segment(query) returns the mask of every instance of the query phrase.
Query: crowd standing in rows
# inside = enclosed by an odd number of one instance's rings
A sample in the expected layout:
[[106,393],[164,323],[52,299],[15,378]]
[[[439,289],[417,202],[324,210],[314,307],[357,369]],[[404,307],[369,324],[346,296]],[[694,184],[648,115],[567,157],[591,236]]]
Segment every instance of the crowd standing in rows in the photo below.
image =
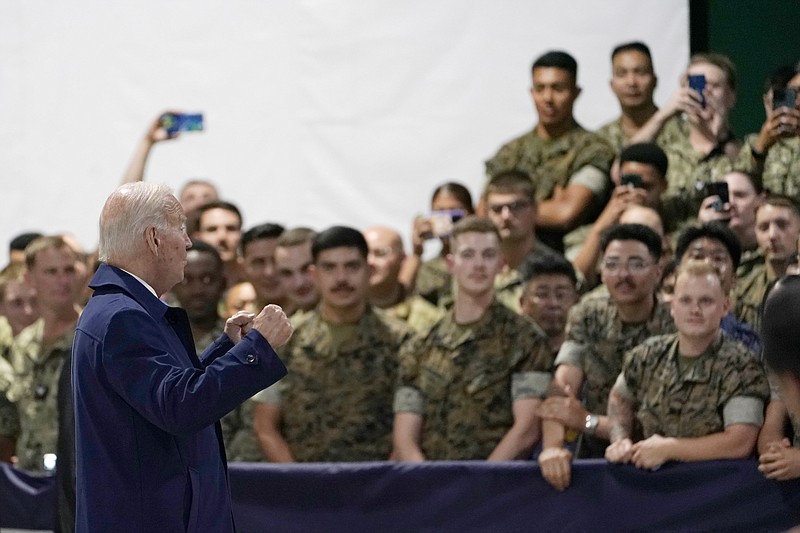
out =
[[[182,281],[161,297],[186,309],[198,354],[224,333],[225,319],[240,310],[254,312],[277,303],[291,317],[296,332],[280,353],[290,373],[221,419],[229,460],[279,462],[456,459],[538,459],[543,477],[560,491],[569,487],[572,457],[599,457],[653,469],[666,462],[748,457],[759,452],[763,474],[775,479],[800,477],[800,453],[794,433],[785,433],[787,414],[777,382],[769,387],[760,340],[762,300],[772,284],[786,274],[798,274],[798,238],[800,234],[800,65],[778,68],[765,83],[763,102],[766,118],[760,131],[741,139],[730,129],[729,116],[736,102],[736,71],[728,57],[713,53],[695,54],[669,101],[659,109],[652,99],[657,79],[648,47],[635,41],[613,49],[610,85],[620,104],[621,115],[593,133],[574,119],[573,106],[580,93],[577,62],[566,52],[548,51],[533,62],[531,94],[539,120],[531,131],[501,146],[486,163],[486,182],[475,202],[465,186],[451,181],[434,188],[429,215],[414,217],[408,254],[397,229],[377,225],[362,231],[346,226],[314,229],[265,221],[243,231],[243,213],[208,180],[189,180],[179,194],[192,244]],[[88,296],[87,281],[97,266],[96,254],[87,254],[68,236],[25,234],[12,241],[9,261],[0,278],[0,459],[34,472],[58,471],[61,502],[70,501],[73,428],[69,370],[75,325]],[[171,138],[158,118],[138,145],[122,183],[141,181],[153,145]],[[424,261],[426,242],[441,242],[441,254]],[[67,502],[59,510],[64,524],[72,521]],[[702,75],[705,89],[697,90],[687,80]]]

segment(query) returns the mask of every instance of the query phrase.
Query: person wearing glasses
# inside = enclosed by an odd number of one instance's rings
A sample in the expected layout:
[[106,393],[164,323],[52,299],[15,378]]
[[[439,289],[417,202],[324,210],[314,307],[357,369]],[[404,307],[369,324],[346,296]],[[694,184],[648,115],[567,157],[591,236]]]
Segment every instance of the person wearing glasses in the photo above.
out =
[[[611,443],[604,455],[612,463],[631,463],[641,469],[656,469],[668,461],[683,462],[747,458],[753,451],[763,419],[764,406],[770,392],[763,366],[751,356],[746,347],[721,332],[720,321],[727,312],[730,302],[722,277],[714,265],[700,260],[687,260],[679,268],[671,310],[678,332],[650,338],[626,354],[623,368],[610,393],[608,404]],[[641,440],[637,434],[636,424],[641,428]]]
[[770,194],[756,209],[755,232],[764,261],[754,267],[746,277],[738,279],[735,292],[736,302],[734,312],[737,317],[757,330],[760,330],[759,310],[768,285],[785,274],[792,260],[792,256],[797,253],[797,240],[800,233],[800,209],[790,197]]
[[483,195],[484,204],[488,212],[488,216],[499,232],[505,265],[495,279],[495,293],[496,299],[518,313],[521,313],[520,300],[522,293],[522,279],[518,270],[525,260],[532,257],[561,256],[561,254],[537,239],[536,228],[537,205],[533,183],[527,175],[516,171],[509,171],[497,175],[488,184]]
[[[580,458],[602,457],[608,444],[609,428],[606,412],[608,395],[622,367],[624,354],[651,336],[673,332],[675,327],[667,305],[657,300],[656,293],[661,275],[662,240],[654,230],[641,224],[621,224],[612,227],[602,238],[601,276],[608,289],[608,294],[587,297],[571,310],[567,325],[567,337],[560,349],[555,362],[556,368],[549,396],[539,410],[543,428],[543,449],[538,459],[543,477],[558,490],[565,490],[570,483],[572,453],[563,446],[568,437],[577,434],[581,437],[575,455]],[[578,397],[583,388],[583,398]]]

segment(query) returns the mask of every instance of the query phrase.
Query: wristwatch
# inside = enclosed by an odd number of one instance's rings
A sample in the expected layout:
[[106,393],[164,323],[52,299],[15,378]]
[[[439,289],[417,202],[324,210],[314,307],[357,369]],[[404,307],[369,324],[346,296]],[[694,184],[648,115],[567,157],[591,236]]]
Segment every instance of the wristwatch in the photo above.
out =
[[584,433],[591,435],[594,435],[599,422],[599,416],[591,413],[586,416],[584,424]]

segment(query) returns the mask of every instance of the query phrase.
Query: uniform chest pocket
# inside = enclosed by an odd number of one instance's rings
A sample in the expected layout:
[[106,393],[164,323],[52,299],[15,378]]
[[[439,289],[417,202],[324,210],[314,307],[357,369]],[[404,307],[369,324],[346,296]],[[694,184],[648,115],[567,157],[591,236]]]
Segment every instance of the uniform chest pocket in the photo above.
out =
[[501,384],[507,388],[510,388],[509,377],[509,369],[485,368],[481,368],[468,375],[465,381],[465,391],[472,396],[479,396],[486,393],[486,391],[495,391]]

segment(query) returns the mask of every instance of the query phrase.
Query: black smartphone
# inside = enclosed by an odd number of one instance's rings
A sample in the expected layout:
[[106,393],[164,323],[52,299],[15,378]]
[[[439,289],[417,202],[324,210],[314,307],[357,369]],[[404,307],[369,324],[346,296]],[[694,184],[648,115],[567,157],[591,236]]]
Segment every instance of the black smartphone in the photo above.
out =
[[772,105],[772,109],[777,109],[782,107],[791,108],[796,108],[797,104],[797,93],[796,89],[789,87],[773,89]]
[[704,91],[706,84],[706,79],[704,75],[700,74],[701,75],[689,75],[688,78],[689,87],[695,90],[700,95],[701,101],[701,106],[704,110],[706,107],[706,101]]
[[643,177],[637,174],[623,174],[620,179],[621,185],[627,185],[633,188],[637,188],[644,189],[645,187]]
[[202,131],[204,127],[203,115],[199,113],[192,114],[176,113],[167,113],[161,116],[161,124],[170,136],[183,131]]
[[724,204],[729,203],[729,190],[727,182],[722,181],[720,182],[710,182],[705,184],[704,191],[704,197],[717,196],[719,200],[715,200],[712,204],[712,208],[717,211],[724,211]]

